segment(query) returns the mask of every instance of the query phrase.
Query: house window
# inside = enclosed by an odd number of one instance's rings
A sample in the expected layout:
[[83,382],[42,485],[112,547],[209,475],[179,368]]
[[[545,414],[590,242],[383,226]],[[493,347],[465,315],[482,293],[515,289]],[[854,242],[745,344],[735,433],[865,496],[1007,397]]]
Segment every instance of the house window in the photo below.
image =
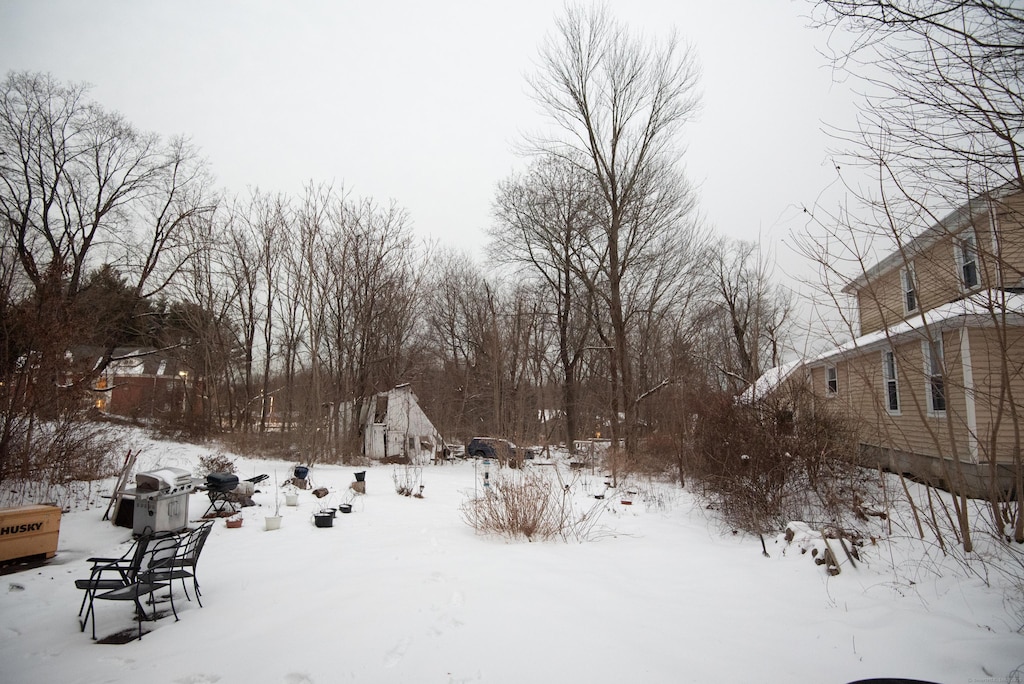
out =
[[923,352],[925,360],[925,369],[927,380],[927,387],[928,409],[930,415],[943,414],[946,410],[946,402],[943,373],[943,347],[941,335],[935,339],[923,343]]
[[409,451],[415,451],[417,447],[417,437],[411,435],[408,439],[408,447]]
[[886,350],[883,354],[883,373],[885,393],[886,408],[889,413],[894,414],[898,414],[900,410],[896,361],[893,350]]
[[957,246],[957,262],[961,283],[964,290],[969,290],[977,287],[980,283],[978,265],[977,242],[976,236],[973,230],[968,230],[961,235]]
[[903,295],[904,313],[908,314],[918,310],[918,303],[916,293],[916,277],[912,265],[907,265],[909,266],[901,271],[901,279]]
[[825,368],[826,386],[826,396],[834,396],[838,394],[838,377],[837,368],[834,366],[829,366]]

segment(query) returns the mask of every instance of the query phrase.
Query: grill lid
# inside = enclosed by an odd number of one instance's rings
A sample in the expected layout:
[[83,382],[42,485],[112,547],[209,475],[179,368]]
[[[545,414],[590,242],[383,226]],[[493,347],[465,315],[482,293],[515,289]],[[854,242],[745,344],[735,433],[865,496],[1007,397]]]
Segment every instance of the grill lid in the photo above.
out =
[[190,486],[192,482],[191,474],[186,470],[178,468],[168,467],[146,472],[141,472],[136,475],[136,487],[139,492],[167,490]]
[[207,474],[206,481],[206,486],[208,490],[219,492],[228,492],[233,490],[239,485],[239,479],[237,475],[231,473],[215,472]]

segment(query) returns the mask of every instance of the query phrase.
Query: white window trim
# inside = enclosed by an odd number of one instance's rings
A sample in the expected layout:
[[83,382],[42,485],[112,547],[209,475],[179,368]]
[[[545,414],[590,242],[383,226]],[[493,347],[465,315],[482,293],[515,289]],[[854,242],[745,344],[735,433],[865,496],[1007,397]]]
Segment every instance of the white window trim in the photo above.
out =
[[993,256],[992,263],[994,274],[994,281],[999,288],[1003,287],[1003,278],[1001,265],[1002,259],[1002,255],[999,234],[1000,229],[995,207],[990,204],[989,209],[991,241],[991,252]]
[[969,334],[968,328],[964,327],[960,329],[960,356],[963,373],[965,412],[968,434],[968,449],[973,463],[979,463],[979,445],[975,393]]
[[[924,364],[925,388],[925,394],[928,417],[935,418],[945,417],[948,407],[948,393],[946,385],[946,378],[942,371],[944,363],[944,345],[940,332],[935,340],[922,340],[922,352]],[[943,393],[947,408],[936,410],[933,404],[932,379],[937,374],[942,375]],[[938,345],[938,355],[939,367],[938,374],[932,364],[932,344]]]
[[[901,296],[904,314],[909,315],[920,311],[920,302],[917,284],[916,274],[912,263],[908,263],[900,272]],[[907,307],[907,296],[909,292],[913,292],[914,301],[915,305],[913,309]]]
[[[957,278],[962,292],[971,292],[980,289],[982,278],[980,266],[978,240],[975,229],[971,227],[958,234],[955,239],[955,252],[957,271]],[[972,285],[968,285],[964,277],[964,268],[967,263],[966,254],[964,243],[968,237],[972,245],[974,268],[976,283]]]
[[[838,369],[835,365],[825,366],[825,396],[828,398],[834,398],[839,395]],[[834,381],[835,389],[831,387]],[[830,372],[831,370],[832,377],[830,377]]]
[[[883,395],[883,400],[886,412],[892,416],[897,416],[901,415],[901,408],[898,364],[894,350],[887,349],[882,352]],[[896,409],[890,408],[889,399],[889,385],[890,381],[894,384],[896,392]],[[892,378],[888,377],[887,372],[888,368],[887,359],[888,355],[892,357],[892,367],[893,371]]]

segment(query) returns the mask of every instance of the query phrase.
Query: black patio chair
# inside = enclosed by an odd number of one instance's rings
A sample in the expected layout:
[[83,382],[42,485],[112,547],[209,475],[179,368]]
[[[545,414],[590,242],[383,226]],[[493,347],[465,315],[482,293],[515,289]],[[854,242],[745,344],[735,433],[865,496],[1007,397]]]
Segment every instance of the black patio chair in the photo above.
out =
[[213,527],[213,521],[205,521],[197,527],[184,536],[178,548],[178,553],[169,567],[156,570],[159,580],[166,580],[172,582],[176,579],[181,580],[183,589],[187,599],[191,601],[187,588],[186,580],[191,579],[198,604],[202,607],[201,594],[196,573],[196,568],[202,551]]
[[[97,591],[105,591],[120,588],[133,581],[133,577],[141,563],[152,538],[152,534],[145,534],[136,539],[128,550],[120,557],[91,557],[86,560],[92,563],[89,578],[76,580],[75,585],[84,592],[78,615],[82,618],[82,613],[88,602],[91,611],[91,597]],[[80,625],[83,632],[89,616],[88,611]]]
[[[92,638],[96,640],[96,621],[95,602],[101,600],[133,602],[139,627],[139,639],[143,636],[142,621],[157,618],[157,604],[153,593],[170,586],[170,580],[166,579],[181,546],[187,536],[174,535],[148,539],[144,552],[133,555],[131,563],[127,565],[120,561],[95,566],[86,585],[87,596],[89,605],[81,625],[82,632],[91,615],[92,621]],[[110,575],[115,573],[123,579],[121,586],[103,591],[100,585],[104,574]],[[142,600],[147,597],[153,607],[152,616],[148,616]],[[171,608],[177,622],[178,618],[172,592],[170,596]]]

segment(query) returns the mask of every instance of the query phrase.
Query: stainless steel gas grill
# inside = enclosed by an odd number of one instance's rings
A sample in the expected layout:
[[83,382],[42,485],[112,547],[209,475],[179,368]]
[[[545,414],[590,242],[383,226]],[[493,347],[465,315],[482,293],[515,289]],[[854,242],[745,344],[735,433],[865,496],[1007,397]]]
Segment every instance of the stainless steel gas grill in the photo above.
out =
[[146,533],[178,532],[187,528],[189,496],[195,487],[191,474],[186,470],[168,467],[147,472],[141,472],[136,475],[136,487],[124,493],[134,498],[133,533],[139,535]]

